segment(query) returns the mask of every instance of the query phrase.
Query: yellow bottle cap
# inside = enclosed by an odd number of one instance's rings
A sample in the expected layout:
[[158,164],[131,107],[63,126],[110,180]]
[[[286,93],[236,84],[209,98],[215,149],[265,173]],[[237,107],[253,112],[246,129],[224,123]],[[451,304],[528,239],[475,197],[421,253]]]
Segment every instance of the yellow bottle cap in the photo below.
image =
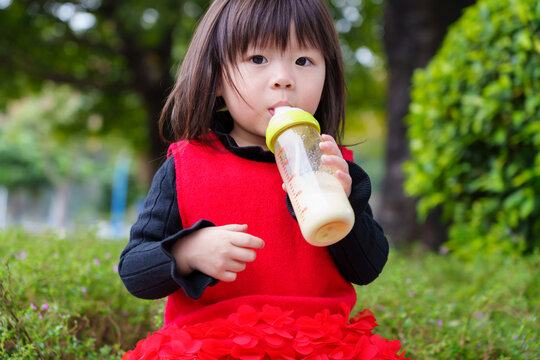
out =
[[269,150],[274,154],[274,142],[281,133],[290,127],[301,124],[314,126],[320,133],[320,126],[318,122],[310,113],[298,108],[282,107],[275,109],[275,113],[270,121],[266,131],[266,143]]

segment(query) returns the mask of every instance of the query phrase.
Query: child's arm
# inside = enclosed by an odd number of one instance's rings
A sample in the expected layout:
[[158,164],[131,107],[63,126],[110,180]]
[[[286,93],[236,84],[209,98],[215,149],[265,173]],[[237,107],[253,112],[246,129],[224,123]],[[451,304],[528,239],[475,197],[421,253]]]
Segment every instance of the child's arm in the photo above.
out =
[[202,220],[189,229],[183,229],[178,209],[176,190],[174,161],[171,156],[158,171],[154,178],[143,208],[136,222],[131,229],[130,240],[120,257],[119,268],[119,274],[129,292],[138,297],[146,299],[155,299],[165,297],[182,287],[187,294],[193,298],[199,297],[207,286],[215,284],[216,280],[209,276],[196,271],[187,276],[182,276],[175,271],[175,260],[169,250],[179,239],[205,227],[214,226],[211,222]]
[[371,193],[371,184],[368,175],[355,163],[347,161],[352,181],[352,187],[349,199],[355,215],[355,223],[352,230],[345,238],[329,247],[330,253],[344,278],[352,283],[363,285],[370,283],[380,274],[387,261],[389,249],[388,242],[380,225],[374,220],[371,208],[368,203]]
[[336,143],[330,135],[322,135],[321,149],[327,156],[324,162],[336,169],[336,175],[342,184],[348,196],[355,215],[355,223],[350,233],[343,239],[337,243],[329,246],[330,253],[344,278],[349,281],[358,284],[367,284],[374,280],[381,272],[387,260],[389,249],[388,242],[381,227],[373,218],[372,212],[368,203],[371,193],[371,185],[368,175],[359,166],[352,162],[344,160]]
[[229,225],[218,227],[206,220],[201,220],[189,228],[183,229],[178,209],[176,190],[174,161],[171,156],[163,165],[155,175],[143,209],[131,230],[130,240],[120,257],[119,274],[129,292],[138,297],[148,299],[156,299],[169,295],[181,287],[191,298],[199,298],[207,286],[216,284],[216,280],[235,281],[236,273],[243,270],[246,262],[253,261],[255,257],[255,248],[261,248],[265,245],[262,240],[245,233],[247,225]]

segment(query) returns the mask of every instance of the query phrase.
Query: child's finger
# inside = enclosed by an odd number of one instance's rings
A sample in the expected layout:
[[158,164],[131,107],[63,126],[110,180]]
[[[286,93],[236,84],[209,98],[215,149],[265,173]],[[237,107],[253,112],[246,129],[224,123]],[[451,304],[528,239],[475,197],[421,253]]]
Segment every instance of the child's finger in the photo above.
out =
[[324,164],[333,168],[336,170],[340,170],[348,173],[348,165],[346,161],[343,158],[336,155],[325,155],[327,154],[323,155],[321,159],[323,164]]
[[343,187],[347,196],[349,196],[352,190],[352,178],[348,172],[344,172],[340,170],[336,170],[335,175]]
[[335,142],[335,140],[331,135],[327,134],[321,134],[321,141],[325,142],[328,141]]
[[237,247],[230,251],[230,258],[235,261],[242,262],[253,262],[256,258],[256,254],[255,250],[245,248]]
[[226,224],[228,225],[219,226],[219,228],[226,230],[240,232],[246,232],[248,227],[247,224]]
[[263,240],[257,237],[247,234],[247,236],[237,236],[232,239],[231,240],[231,244],[237,247],[242,248],[262,249],[263,248],[265,244]]
[[228,271],[231,271],[237,273],[242,271],[245,270],[246,266],[247,266],[245,262],[235,261],[237,260],[232,260],[229,266],[228,267]]
[[323,152],[324,153],[328,155],[335,155],[341,157],[342,157],[341,151],[340,150],[336,142],[332,136],[326,134],[322,134],[321,137],[321,141],[319,145],[319,146]]
[[237,277],[237,273],[232,271],[224,271],[224,272],[219,274],[215,276],[217,280],[220,280],[226,282],[231,282],[235,281]]
[[333,169],[336,176],[338,171],[344,173],[343,176],[345,176],[350,177],[349,172],[349,165],[345,159],[335,155],[323,155],[321,160],[323,164]]
[[335,170],[334,174],[341,184],[347,196],[349,196],[351,192],[352,186],[352,179],[349,173],[348,163],[341,157],[334,155],[323,155],[322,160],[323,164],[333,168]]

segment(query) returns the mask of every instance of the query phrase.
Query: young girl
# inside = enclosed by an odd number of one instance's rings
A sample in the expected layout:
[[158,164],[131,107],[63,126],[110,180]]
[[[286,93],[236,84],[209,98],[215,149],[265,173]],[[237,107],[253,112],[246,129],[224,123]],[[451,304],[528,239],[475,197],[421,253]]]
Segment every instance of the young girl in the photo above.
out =
[[[153,299],[168,296],[164,327],[138,343],[135,349],[125,354],[124,359],[402,359],[399,340],[390,341],[370,332],[377,324],[368,309],[348,321],[357,297],[351,283],[368,284],[378,276],[387,260],[388,244],[381,228],[374,220],[368,201],[371,189],[367,174],[352,161],[352,152],[337,145],[343,133],[345,85],[339,44],[330,14],[323,0],[215,0],[201,20],[180,70],[176,85],[166,103],[160,121],[161,127],[171,124],[176,142],[170,146],[167,160],[156,174],[141,214],[132,228],[130,241],[121,255],[119,273],[128,290],[138,298]],[[265,131],[275,108],[284,105],[302,108],[314,115],[321,125],[324,162],[334,168],[355,212],[355,227],[344,239],[329,247],[313,247],[303,239],[272,154],[265,146]]]

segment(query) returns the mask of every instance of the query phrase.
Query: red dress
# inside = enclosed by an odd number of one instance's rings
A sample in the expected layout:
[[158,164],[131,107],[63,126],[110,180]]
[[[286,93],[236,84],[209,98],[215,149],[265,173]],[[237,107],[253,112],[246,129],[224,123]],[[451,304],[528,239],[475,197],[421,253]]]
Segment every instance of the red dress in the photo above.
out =
[[[281,179],[276,164],[249,160],[230,153],[215,139],[216,149],[197,143],[184,141],[170,145],[169,154],[174,156],[179,210],[184,228],[188,228],[201,219],[206,219],[218,226],[229,224],[248,224],[248,233],[264,239],[265,247],[257,251],[257,259],[240,272],[234,282],[220,282],[206,289],[200,299],[191,299],[180,289],[168,297],[165,313],[165,326],[137,344],[136,349],[125,354],[123,359],[382,359],[401,359],[404,355],[397,355],[401,345],[398,340],[389,341],[370,332],[377,324],[372,313],[365,310],[348,323],[349,316],[356,300],[355,288],[343,279],[326,248],[309,245],[302,237],[297,223],[287,211]],[[344,150],[344,158],[352,160],[351,152]]]

